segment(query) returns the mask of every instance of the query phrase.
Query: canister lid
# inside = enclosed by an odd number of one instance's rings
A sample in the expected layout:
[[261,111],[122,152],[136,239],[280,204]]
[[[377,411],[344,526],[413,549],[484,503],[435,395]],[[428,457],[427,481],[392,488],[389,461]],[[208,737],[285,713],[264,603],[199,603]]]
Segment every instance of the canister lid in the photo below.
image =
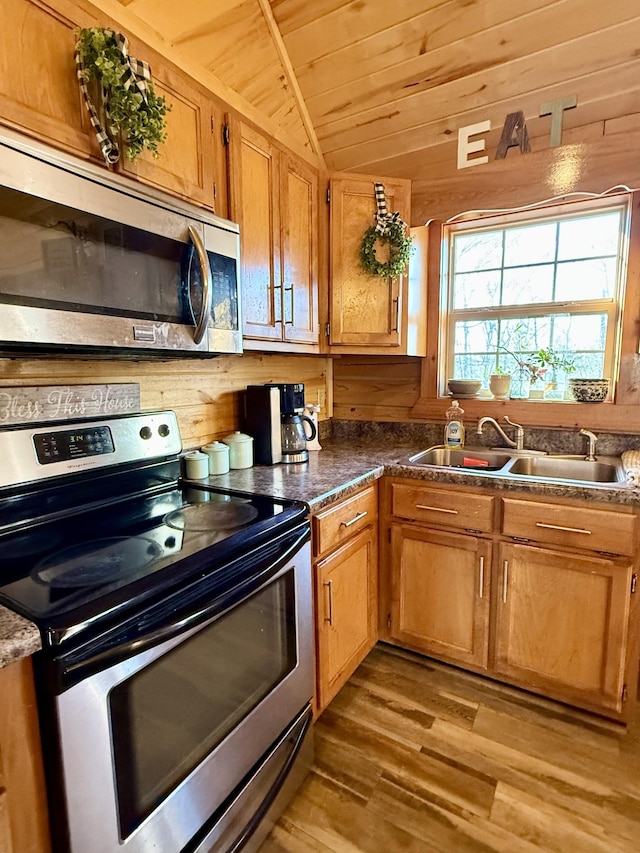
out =
[[249,443],[253,442],[253,437],[250,436],[239,431],[236,431],[232,434],[231,434],[223,439],[223,443],[230,445],[230,444]]
[[228,452],[228,446],[226,443],[219,441],[214,441],[202,447],[202,451],[206,453]]

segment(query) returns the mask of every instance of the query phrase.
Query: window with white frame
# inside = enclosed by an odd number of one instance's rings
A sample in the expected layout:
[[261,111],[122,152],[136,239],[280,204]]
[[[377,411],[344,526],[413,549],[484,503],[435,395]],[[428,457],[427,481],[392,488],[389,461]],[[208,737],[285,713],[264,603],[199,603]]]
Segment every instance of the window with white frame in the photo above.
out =
[[444,228],[448,250],[443,277],[443,304],[447,305],[447,330],[445,348],[446,380],[450,378],[480,380],[487,389],[490,375],[504,373],[512,375],[511,397],[528,397],[536,384],[546,399],[564,399],[566,378],[614,378],[626,265],[628,238],[628,198],[619,196],[613,199],[573,203],[542,212],[512,215],[449,225]]

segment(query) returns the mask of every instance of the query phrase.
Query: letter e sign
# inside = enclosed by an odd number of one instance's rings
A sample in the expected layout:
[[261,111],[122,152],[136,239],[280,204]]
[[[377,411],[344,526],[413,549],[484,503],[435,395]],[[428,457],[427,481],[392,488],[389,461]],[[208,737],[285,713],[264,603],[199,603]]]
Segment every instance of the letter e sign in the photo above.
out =
[[469,137],[488,132],[491,128],[491,124],[489,120],[459,128],[458,133],[458,147],[457,168],[459,169],[487,163],[489,158],[485,156],[469,159],[469,154],[480,152],[485,150],[485,140],[481,139],[470,141]]

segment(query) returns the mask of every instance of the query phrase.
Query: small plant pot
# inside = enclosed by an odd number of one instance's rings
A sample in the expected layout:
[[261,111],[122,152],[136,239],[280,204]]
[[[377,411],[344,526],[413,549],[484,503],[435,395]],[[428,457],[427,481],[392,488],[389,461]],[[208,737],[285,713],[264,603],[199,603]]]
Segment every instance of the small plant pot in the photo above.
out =
[[490,376],[489,385],[491,392],[496,399],[508,399],[510,394],[511,380],[510,374],[494,374]]

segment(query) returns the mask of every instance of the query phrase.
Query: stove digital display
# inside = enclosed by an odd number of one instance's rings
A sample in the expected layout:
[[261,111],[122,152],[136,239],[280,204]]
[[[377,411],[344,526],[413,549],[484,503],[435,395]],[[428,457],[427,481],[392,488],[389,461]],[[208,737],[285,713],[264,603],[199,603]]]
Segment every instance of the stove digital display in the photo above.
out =
[[111,431],[108,426],[97,426],[91,428],[35,434],[34,441],[38,461],[42,464],[49,464],[55,462],[66,461],[115,452]]

